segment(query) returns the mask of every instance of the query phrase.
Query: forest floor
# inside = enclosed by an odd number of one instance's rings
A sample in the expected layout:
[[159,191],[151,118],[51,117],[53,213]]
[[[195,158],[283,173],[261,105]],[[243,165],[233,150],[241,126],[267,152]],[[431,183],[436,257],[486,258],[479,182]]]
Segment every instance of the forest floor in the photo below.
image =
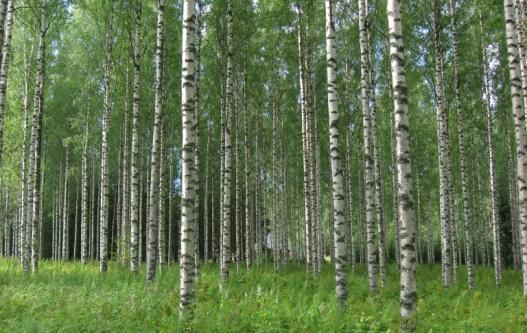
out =
[[[253,267],[248,273],[240,264],[240,272],[236,274],[236,264],[232,266],[231,279],[221,289],[218,265],[201,266],[201,276],[197,284],[195,317],[192,321],[183,323],[178,320],[179,273],[177,264],[159,274],[152,286],[145,285],[144,272],[136,277],[117,263],[112,262],[106,275],[98,273],[98,263],[87,264],[43,261],[38,275],[25,277],[17,260],[0,259],[0,332],[171,332],[186,331],[209,332],[398,332],[398,275],[393,264],[389,266],[387,286],[374,296],[368,293],[366,269],[360,268],[354,275],[349,274],[349,302],[345,312],[340,311],[334,298],[334,277],[332,265],[326,264],[319,278],[312,279],[303,265],[293,265],[276,275],[271,266]],[[477,268],[476,273],[476,288],[470,292],[466,290],[465,271],[461,269],[458,282],[446,291],[441,287],[440,266],[419,266],[418,273],[419,292],[418,313],[418,332],[527,332],[522,303],[521,276],[518,271],[504,270],[502,286],[496,288],[492,268]]]

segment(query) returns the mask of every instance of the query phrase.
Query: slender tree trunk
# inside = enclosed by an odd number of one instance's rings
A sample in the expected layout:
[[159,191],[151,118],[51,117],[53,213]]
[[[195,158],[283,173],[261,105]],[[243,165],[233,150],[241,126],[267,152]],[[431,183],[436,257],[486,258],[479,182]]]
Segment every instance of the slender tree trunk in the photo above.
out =
[[1,50],[0,48],[1,53],[0,76],[0,167],[2,164],[3,142],[3,129],[4,115],[6,107],[6,98],[7,84],[11,45],[11,41],[13,25],[14,2],[17,0],[0,0],[0,36],[3,36],[3,42]]
[[297,43],[298,41],[299,63],[299,74],[301,109],[302,137],[303,165],[304,201],[305,238],[306,248],[306,263],[313,271],[313,266],[315,265],[313,255],[314,249],[312,228],[313,222],[311,201],[310,162],[310,154],[308,134],[307,96],[305,59],[305,45],[301,12],[301,8],[298,8],[298,32]]
[[106,39],[106,60],[104,72],[104,106],[102,126],[102,136],[100,181],[99,230],[99,246],[100,268],[100,272],[106,272],[108,264],[108,236],[109,186],[108,147],[109,125],[109,118],[111,110],[111,102],[110,89],[112,57],[113,33],[113,20],[114,0],[110,0],[107,22],[108,23]]
[[518,200],[518,191],[516,185],[516,170],[513,161],[513,144],[511,140],[510,116],[506,111],[505,116],[505,126],[507,149],[507,161],[508,177],[509,199],[511,210],[511,227],[514,264],[514,269],[521,269],[521,261],[519,233],[519,223]]
[[[394,110],[393,111],[391,122],[391,140],[392,166],[392,187],[393,203],[395,234],[395,257],[398,269],[400,269],[400,219],[398,207],[399,204],[398,199],[398,187],[398,175],[396,171],[397,167],[396,144],[395,116]],[[392,97],[393,99],[393,92],[391,92]]]
[[182,63],[187,65],[182,67],[182,91],[181,100],[183,135],[182,166],[181,228],[181,252],[180,275],[180,295],[179,310],[181,316],[192,317],[192,305],[194,301],[195,259],[194,243],[195,221],[194,209],[195,191],[194,167],[195,137],[194,131],[195,119],[195,80],[196,68],[195,64],[196,52],[195,44],[196,36],[196,9],[194,0],[185,0],[183,4]]
[[[519,56],[520,73],[522,88],[524,105],[527,105],[527,65],[525,43],[524,21],[523,12],[524,11],[523,4],[523,0],[513,0],[515,20],[514,24],[517,28],[517,33],[516,37],[517,41],[517,45]],[[480,5],[481,7],[481,0]]]
[[87,166],[88,162],[87,158],[88,148],[89,131],[88,125],[89,121],[88,120],[89,109],[87,106],[85,116],[83,147],[82,155],[81,174],[81,232],[80,236],[81,248],[81,262],[85,264],[88,260],[89,251],[88,244],[88,199],[88,173]]
[[[31,237],[31,261],[33,274],[38,272],[39,264],[39,242],[38,231],[39,222],[40,200],[41,155],[42,137],[42,128],[44,108],[44,94],[45,70],[46,62],[45,58],[46,52],[46,34],[48,29],[47,6],[47,0],[44,0],[40,15],[41,13],[39,32],[39,47],[37,57],[37,66],[36,81],[34,97],[34,105],[33,120],[31,134],[31,141],[32,143],[30,153],[31,159],[30,168],[32,172],[30,175],[30,183],[33,183],[28,188],[32,190],[31,199],[31,228],[32,232]],[[29,236],[25,241],[29,244]],[[30,252],[26,249],[26,253]]]
[[74,261],[77,257],[78,251],[77,253],[78,240],[78,236],[77,238],[78,232],[78,220],[79,214],[78,216],[79,206],[79,191],[80,189],[78,185],[77,186],[75,200],[75,207],[74,228],[73,255]]
[[129,124],[129,109],[128,105],[129,97],[129,83],[128,66],[126,71],[124,109],[124,132],[123,155],[123,170],[122,180],[123,184],[122,195],[122,220],[117,222],[121,225],[121,236],[119,240],[120,257],[121,263],[125,264],[128,263],[129,257],[128,257],[130,249],[130,177],[129,168],[130,164],[129,149],[129,136],[128,132]]
[[468,286],[471,290],[474,286],[474,275],[472,251],[473,247],[470,208],[470,201],[468,183],[469,185],[469,178],[466,159],[465,145],[464,114],[462,107],[461,92],[461,84],[459,74],[459,55],[458,48],[457,25],[457,12],[455,8],[454,0],[449,0],[449,6],[451,18],[452,44],[454,56],[454,69],[455,91],[455,99],[457,119],[457,125],[459,149],[459,154],[462,190],[463,212],[463,218],[465,234],[465,243],[466,259]]
[[165,149],[165,138],[164,125],[162,122],[160,132],[161,132],[160,139],[160,146],[159,153],[160,151],[159,166],[159,206],[158,204],[159,215],[158,219],[159,227],[158,233],[159,241],[158,253],[159,259],[159,265],[161,270],[166,268],[168,259],[167,257],[166,234],[166,201],[167,197],[166,192],[166,180]]
[[137,274],[139,269],[140,246],[139,248],[140,239],[139,228],[140,230],[139,219],[140,212],[139,205],[139,164],[139,139],[138,134],[140,101],[141,63],[141,0],[136,0],[135,15],[135,30],[133,52],[134,67],[133,90],[132,117],[131,157],[131,161],[130,212],[131,235],[130,240],[130,266],[133,273]]
[[[29,162],[31,159],[31,155],[28,149],[30,144],[28,141],[29,100],[30,60],[28,59],[32,56],[27,54],[25,46],[24,47],[24,85],[22,105],[23,105],[23,144],[20,171],[21,188],[20,191],[20,210],[18,222],[18,226],[24,230],[29,223],[30,219],[29,216],[30,208],[33,204],[29,200],[30,192],[29,194],[28,183],[30,178],[31,166]],[[5,237],[9,241],[11,238],[6,229]],[[11,256],[11,243],[6,248]],[[29,271],[29,264],[26,260],[26,271]],[[33,49],[32,47],[30,54],[32,54]]]
[[[274,267],[275,271],[279,271],[280,267],[280,263],[278,241],[279,238],[278,233],[279,216],[278,218],[278,193],[279,189],[278,178],[278,144],[277,121],[276,91],[276,85],[273,85],[272,92],[272,104],[271,108],[272,116],[272,178],[272,197],[273,211],[272,209],[273,216],[271,236],[272,243],[273,259]],[[272,69],[275,76],[276,74],[276,69]]]
[[169,163],[169,183],[168,214],[168,255],[167,259],[169,266],[173,262],[174,258],[173,254],[174,252],[173,231],[174,227],[173,210],[173,182],[174,178],[173,173],[173,162],[170,158]]
[[231,259],[231,250],[230,246],[231,240],[230,234],[231,212],[231,192],[230,190],[232,170],[231,165],[231,134],[233,106],[233,27],[233,19],[232,0],[227,0],[227,61],[226,82],[225,95],[226,93],[225,112],[225,122],[224,157],[223,198],[222,233],[222,249],[221,272],[222,279],[227,281],[229,274],[229,266]]
[[438,4],[438,0],[434,0],[434,49],[435,71],[435,85],[437,126],[439,167],[440,189],[440,210],[441,232],[441,248],[442,270],[442,280],[444,289],[450,287],[450,267],[451,247],[450,230],[449,187],[448,162],[449,152],[448,119],[448,115],[445,109],[444,104],[443,61],[441,41],[441,29],[439,25],[440,15],[440,8]]
[[413,205],[410,147],[409,136],[408,101],[404,59],[404,53],[400,4],[399,0],[388,0],[387,8],[390,44],[390,59],[394,100],[394,105],[396,136],[396,149],[398,181],[399,213],[401,225],[401,265],[400,288],[400,307],[401,321],[400,328],[402,332],[416,332],[416,308],[417,302],[416,269],[415,236],[416,232],[415,223],[415,217]]
[[361,90],[363,115],[364,145],[365,173],[365,188],[366,210],[367,242],[367,253],[368,271],[369,289],[373,292],[377,291],[377,255],[375,245],[375,231],[373,209],[373,188],[374,184],[373,173],[373,159],[371,155],[371,117],[369,95],[370,97],[369,74],[369,59],[367,21],[366,23],[368,12],[366,5],[365,0],[359,0],[359,23],[361,58]]
[[[205,178],[204,201],[204,263],[207,264],[209,263],[209,202],[209,158],[210,137],[211,139],[210,130],[211,130],[207,123],[207,137],[205,165]],[[214,208],[211,204],[211,212],[213,212]]]
[[491,202],[491,215],[493,239],[493,251],[494,267],[496,284],[499,285],[501,280],[501,264],[499,244],[500,244],[499,224],[499,220],[497,202],[497,190],[495,169],[494,148],[494,125],[490,98],[491,91],[488,65],[484,40],[483,17],[481,1],[480,4],[480,33],[483,73],[483,87],[484,101],[486,112],[486,130],[489,165],[489,171]]
[[69,205],[68,194],[69,162],[69,148],[65,146],[65,160],[64,175],[63,198],[63,208],[62,222],[62,243],[61,254],[62,260],[69,260]]
[[249,189],[250,185],[249,182],[250,177],[249,162],[249,154],[248,127],[248,109],[247,105],[248,103],[246,93],[246,77],[244,74],[243,89],[243,103],[244,108],[243,111],[243,122],[244,144],[244,164],[245,186],[245,202],[244,200],[245,209],[245,258],[247,270],[249,269],[251,257],[251,246],[255,243],[251,241],[251,235],[250,231],[253,226],[253,223],[251,223],[250,212],[250,194]]
[[164,26],[164,12],[165,0],[157,0],[158,6],[155,59],[156,63],[155,94],[155,109],[150,162],[150,174],[148,210],[147,264],[147,282],[151,283],[155,277],[156,269],[156,260],[158,253],[158,244],[159,206],[159,180],[160,135],[162,135],[163,97],[163,69],[164,65],[163,61]]
[[504,9],[505,17],[508,60],[512,106],[512,110],[514,119],[516,146],[517,174],[518,202],[519,207],[520,229],[521,248],[523,279],[523,289],[524,299],[527,299],[527,220],[527,158],[525,150],[527,143],[525,124],[525,115],[522,106],[522,82],[520,76],[518,48],[516,43],[517,39],[517,30],[515,26],[513,2],[510,0],[504,0]]
[[336,56],[335,28],[334,23],[334,6],[332,0],[325,0],[326,22],[326,41],[327,83],[327,94],[329,118],[329,130],[332,180],[332,189],[333,217],[334,223],[333,232],[335,259],[336,281],[336,294],[339,302],[343,307],[346,303],[347,297],[346,250],[346,233],[345,216],[344,212],[345,208],[345,203],[343,177],[341,166],[341,158],[338,139],[339,139],[339,119],[337,95],[337,80],[336,69],[337,65]]
[[194,245],[195,275],[198,279],[200,272],[200,231],[201,227],[200,222],[200,197],[199,193],[200,185],[200,166],[199,162],[200,158],[200,150],[199,143],[200,133],[199,129],[200,117],[200,94],[201,64],[202,20],[202,1],[198,0],[197,3],[198,7],[198,11],[196,14],[196,34],[195,47],[196,49],[194,62],[195,64],[195,90],[194,105],[195,109],[194,114],[195,129],[193,134],[194,136],[193,140],[195,145],[194,158],[194,191],[195,195],[194,200],[194,219],[195,220]]

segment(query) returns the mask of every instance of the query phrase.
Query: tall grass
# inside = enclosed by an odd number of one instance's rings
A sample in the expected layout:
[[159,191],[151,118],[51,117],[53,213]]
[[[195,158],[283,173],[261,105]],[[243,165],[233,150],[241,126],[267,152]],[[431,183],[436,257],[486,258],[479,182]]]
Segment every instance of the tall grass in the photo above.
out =
[[[279,274],[274,273],[272,265],[232,273],[229,281],[221,286],[217,265],[202,265],[201,276],[196,287],[195,318],[187,322],[180,322],[178,316],[179,277],[177,264],[160,273],[152,285],[146,285],[144,270],[137,277],[116,263],[111,263],[107,274],[98,273],[98,263],[83,265],[79,263],[43,261],[38,275],[25,276],[16,260],[0,258],[0,332],[182,332],[186,331],[207,332],[396,332],[398,325],[398,274],[393,265],[388,268],[388,286],[375,295],[368,294],[366,270],[360,269],[349,277],[349,302],[345,311],[340,310],[334,296],[334,277],[332,265],[326,265],[318,279],[307,274],[303,265],[292,265]],[[495,286],[492,268],[478,268],[476,272],[476,289],[468,291],[464,279],[446,291],[441,286],[439,266],[421,266],[418,271],[419,279],[418,328],[420,332],[527,332],[527,327],[523,318],[520,272],[505,270],[501,287]],[[461,280],[467,273],[462,269],[459,275]]]

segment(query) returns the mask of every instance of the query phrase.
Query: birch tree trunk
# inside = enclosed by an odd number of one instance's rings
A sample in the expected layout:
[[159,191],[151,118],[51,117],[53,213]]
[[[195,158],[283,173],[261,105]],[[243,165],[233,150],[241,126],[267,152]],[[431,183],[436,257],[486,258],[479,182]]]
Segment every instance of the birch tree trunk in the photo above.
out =
[[373,292],[377,292],[377,252],[375,246],[375,231],[373,211],[373,188],[374,184],[373,175],[373,160],[371,154],[371,124],[370,103],[369,98],[370,94],[369,77],[369,59],[367,23],[366,21],[368,13],[366,6],[365,0],[359,0],[359,29],[361,56],[361,92],[363,116],[364,144],[365,176],[366,221],[367,231],[367,255],[368,271],[369,289]]
[[470,290],[474,287],[473,250],[472,229],[471,224],[469,187],[469,178],[466,159],[465,145],[464,114],[462,107],[461,92],[461,86],[459,74],[459,56],[458,47],[457,24],[457,15],[456,6],[453,0],[449,0],[449,7],[451,18],[452,44],[454,56],[455,102],[456,109],[460,166],[462,191],[463,211],[463,217],[465,236],[465,246],[468,286]]
[[434,49],[435,71],[435,85],[437,126],[439,167],[440,189],[440,210],[441,232],[441,248],[442,270],[442,281],[444,289],[450,287],[450,270],[451,250],[450,227],[449,190],[448,159],[449,155],[448,116],[444,106],[443,60],[441,41],[441,31],[439,26],[440,14],[440,8],[437,0],[434,0]]
[[130,179],[129,168],[130,164],[129,155],[129,136],[128,132],[129,126],[129,109],[128,105],[129,97],[129,86],[130,84],[128,72],[128,66],[126,70],[124,109],[124,132],[123,153],[122,180],[123,184],[122,195],[122,220],[117,222],[121,225],[121,235],[119,241],[119,246],[121,257],[121,263],[127,263],[129,259],[130,243]]
[[244,143],[244,164],[245,186],[245,254],[246,268],[249,269],[251,257],[251,246],[255,243],[251,241],[251,235],[250,230],[253,225],[250,221],[250,203],[249,180],[250,176],[249,165],[249,154],[248,127],[248,121],[247,117],[248,109],[247,105],[248,103],[246,93],[246,77],[244,74],[243,89],[244,100],[243,121]]
[[3,143],[3,128],[6,99],[7,84],[11,43],[13,24],[14,2],[17,0],[2,0],[0,3],[0,36],[3,36],[3,42],[1,50],[0,48],[1,53],[0,76],[0,166],[2,165]]
[[222,195],[223,199],[222,232],[221,276],[224,281],[228,279],[229,275],[229,266],[231,259],[231,250],[230,246],[231,240],[230,234],[231,214],[231,192],[230,188],[231,182],[231,134],[233,106],[233,29],[233,23],[232,0],[227,0],[227,60],[226,83],[225,93],[226,95],[225,110],[224,155],[224,160],[223,191]]
[[164,125],[162,122],[160,130],[159,164],[159,195],[158,212],[159,210],[158,219],[159,226],[158,233],[158,252],[160,271],[166,268],[168,259],[167,257],[166,234],[166,201],[167,197],[166,188],[167,177],[166,176],[165,153],[165,136]]
[[100,182],[99,229],[99,246],[100,272],[106,272],[108,267],[108,216],[109,204],[108,149],[109,123],[109,118],[111,111],[110,81],[111,81],[113,33],[113,20],[114,0],[109,0],[109,4],[108,23],[106,39],[106,59],[103,84],[104,90],[104,106],[102,126],[102,136]]
[[140,213],[139,206],[139,142],[138,131],[140,99],[141,65],[141,0],[136,0],[135,15],[135,29],[133,51],[134,72],[133,85],[132,123],[131,152],[131,163],[130,212],[131,235],[130,240],[130,266],[133,273],[137,274],[139,269],[139,228],[139,217]]
[[396,132],[396,149],[398,181],[398,207],[401,225],[401,264],[400,287],[400,309],[401,319],[400,328],[402,332],[415,332],[417,319],[416,307],[417,303],[415,239],[416,232],[415,227],[415,217],[413,204],[410,149],[409,134],[408,101],[404,59],[404,52],[401,17],[401,2],[397,0],[388,0],[387,8],[390,44],[390,57]]
[[195,266],[194,264],[196,278],[198,278],[200,273],[200,243],[199,239],[200,233],[200,197],[199,193],[200,183],[200,166],[199,162],[200,158],[200,148],[199,143],[200,133],[199,129],[200,117],[200,91],[201,69],[201,57],[202,27],[203,21],[202,14],[202,1],[198,0],[197,3],[198,7],[198,11],[196,14],[196,26],[195,47],[196,49],[194,62],[195,70],[195,95],[194,99],[195,103],[194,120],[194,138],[193,138],[195,147],[194,156],[194,191],[195,195],[194,200],[195,229],[194,236],[195,240],[194,253]]
[[30,168],[33,172],[30,175],[30,182],[34,185],[27,187],[32,190],[31,199],[31,227],[32,231],[31,238],[31,261],[33,273],[37,273],[39,268],[39,242],[38,231],[39,222],[40,200],[41,155],[42,135],[42,127],[44,108],[44,87],[46,62],[46,36],[48,28],[47,5],[47,0],[43,0],[43,6],[40,13],[39,40],[39,45],[37,57],[37,66],[36,81],[34,97],[34,107],[32,128],[31,133]]
[[88,160],[88,130],[89,130],[88,123],[89,123],[88,118],[88,106],[86,109],[85,117],[83,145],[81,168],[81,232],[80,236],[81,248],[81,262],[85,264],[88,260],[88,241],[89,243],[88,236],[88,172],[87,168]]
[[164,59],[163,55],[164,33],[164,18],[165,0],[157,0],[158,7],[155,55],[156,68],[155,85],[155,109],[151,151],[150,162],[150,173],[148,211],[147,262],[147,282],[151,283],[155,277],[158,252],[159,198],[159,184],[160,180],[159,176],[160,172],[159,166],[160,150],[160,138],[162,134],[163,98],[163,77]]
[[69,167],[69,149],[66,145],[65,150],[65,161],[63,193],[63,204],[62,227],[62,244],[61,253],[62,260],[69,260],[69,210],[68,189]]
[[195,198],[194,183],[194,157],[195,145],[194,141],[195,103],[195,81],[194,77],[196,73],[195,63],[196,53],[195,43],[196,37],[196,12],[194,0],[184,0],[183,4],[182,63],[182,76],[181,87],[182,91],[181,100],[183,134],[182,167],[181,225],[181,251],[180,274],[180,295],[179,310],[181,316],[192,317],[191,307],[194,301],[194,289],[195,271],[194,246],[195,216],[193,211]]
[[483,17],[481,1],[480,4],[479,19],[482,59],[483,81],[483,97],[486,113],[486,130],[489,166],[489,171],[491,202],[491,213],[493,244],[493,255],[495,276],[496,284],[499,285],[501,280],[501,268],[500,247],[499,220],[497,202],[497,191],[494,152],[494,122],[492,114],[491,100],[490,94],[492,94],[490,84],[489,70],[487,62],[487,58],[484,40]]
[[311,212],[311,201],[310,178],[309,173],[310,167],[309,150],[307,134],[307,129],[306,90],[305,79],[304,42],[301,8],[297,6],[298,15],[297,38],[299,57],[299,75],[300,95],[302,134],[303,175],[304,201],[304,208],[306,255],[306,262],[309,267],[313,266],[313,260],[312,256],[313,248],[311,227],[313,223]]
[[521,250],[523,278],[523,289],[524,299],[527,299],[527,250],[526,248],[527,240],[527,157],[525,149],[527,142],[524,110],[522,106],[522,82],[520,77],[519,58],[517,43],[517,30],[515,26],[514,9],[512,0],[504,0],[504,8],[508,61],[512,105],[512,109],[514,120],[516,146],[517,178],[518,198],[520,225]]
[[339,118],[337,98],[337,80],[336,69],[337,65],[336,56],[335,30],[333,17],[334,13],[334,6],[332,0],[325,0],[326,22],[326,41],[327,83],[327,94],[329,118],[329,127],[330,145],[333,204],[333,217],[334,223],[333,232],[335,259],[336,283],[336,292],[339,303],[343,306],[346,304],[347,297],[346,248],[346,230],[344,210],[345,204],[343,177],[341,166],[341,156],[339,146]]
[[[29,109],[29,92],[30,70],[30,58],[33,50],[33,46],[31,49],[30,55],[27,54],[26,48],[24,44],[24,85],[22,105],[23,105],[23,144],[20,171],[20,179],[21,183],[20,196],[20,210],[18,224],[23,230],[30,221],[29,214],[29,208],[32,204],[28,199],[30,194],[28,191],[28,183],[30,178],[31,166],[28,162],[31,158],[30,152],[28,150],[28,131]],[[6,240],[6,250],[5,252],[11,255],[11,248],[9,230],[8,224],[6,222],[4,236]],[[26,263],[26,271],[29,271],[28,263]]]

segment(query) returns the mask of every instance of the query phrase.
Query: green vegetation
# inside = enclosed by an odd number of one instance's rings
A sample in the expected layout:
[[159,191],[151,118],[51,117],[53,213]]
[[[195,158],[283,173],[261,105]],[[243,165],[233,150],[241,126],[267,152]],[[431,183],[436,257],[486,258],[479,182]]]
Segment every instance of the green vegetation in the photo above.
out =
[[[230,281],[221,289],[217,265],[203,266],[196,290],[197,301],[194,321],[184,324],[178,321],[179,283],[178,265],[173,265],[149,286],[144,283],[144,269],[137,277],[113,261],[107,274],[99,274],[98,263],[84,265],[74,262],[67,263],[43,261],[40,274],[25,277],[16,260],[0,259],[0,332],[163,332],[185,331],[212,332],[397,332],[399,323],[398,274],[392,264],[388,268],[388,286],[372,297],[368,292],[366,269],[360,267],[355,275],[349,274],[349,304],[345,313],[339,310],[334,295],[334,273],[331,265],[325,265],[319,278],[313,280],[302,265],[291,265],[280,275],[273,273],[272,265],[255,267],[249,273],[242,269],[237,274],[233,271]],[[419,298],[418,305],[418,331],[423,332],[525,332],[527,328],[523,315],[520,272],[504,270],[502,286],[496,288],[492,268],[477,268],[478,280],[474,290],[468,291],[464,277],[465,271],[461,269],[460,281],[445,291],[441,286],[440,265],[418,267]]]

